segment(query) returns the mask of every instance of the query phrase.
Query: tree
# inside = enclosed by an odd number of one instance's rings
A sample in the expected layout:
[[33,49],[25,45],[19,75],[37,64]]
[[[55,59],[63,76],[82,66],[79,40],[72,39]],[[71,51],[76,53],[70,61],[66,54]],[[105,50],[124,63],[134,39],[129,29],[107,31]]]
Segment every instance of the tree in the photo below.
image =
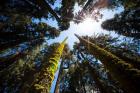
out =
[[[139,92],[139,88],[138,87],[140,84],[140,82],[138,82],[140,77],[140,72],[139,70],[132,67],[133,66],[129,64],[124,61],[116,56],[107,51],[92,43],[83,39],[80,37],[76,35],[79,39],[82,44],[87,47],[87,50],[89,46],[90,50],[88,50],[88,51],[101,61],[109,71],[114,78],[116,78],[116,80],[118,80],[120,84],[124,89],[126,91],[129,93],[136,92],[134,93],[138,93]],[[132,87],[131,85],[132,85],[133,85]],[[130,89],[130,85],[131,87]]]
[[107,20],[103,22],[101,26],[102,26],[102,28],[110,31],[114,31],[119,34],[129,37],[133,37],[139,39],[140,37],[140,30],[139,28],[140,24],[139,26],[140,21],[138,17],[139,17],[139,13],[140,9],[136,8],[138,9],[131,10],[133,9],[127,10],[126,10],[120,14],[116,14],[114,18],[110,19]]
[[[133,66],[138,69],[140,69],[139,66],[140,61],[139,56],[139,41],[131,39],[128,39],[124,38],[120,40],[119,38],[110,36],[110,35],[105,34],[102,34],[98,35],[94,35],[90,37],[86,36],[81,37],[83,38],[90,41],[90,42],[94,43],[100,47],[110,52],[118,57],[122,59]],[[82,53],[84,51],[85,54],[86,50],[87,49],[82,49]],[[80,46],[79,49],[77,50],[80,50]]]
[[115,8],[121,6],[122,6],[126,9],[134,8],[138,8],[139,6],[139,4],[138,4],[140,1],[138,0],[132,1],[134,0],[109,0],[111,4],[110,6],[112,6],[108,8]]
[[56,19],[58,23],[60,30],[64,30],[68,29],[69,25],[69,23],[73,18],[73,11],[75,3],[83,4],[86,1],[84,0],[85,1],[77,0],[70,0],[68,4],[65,0],[62,0],[61,3],[62,7],[57,7],[57,9],[53,9],[51,6],[53,5],[56,0],[53,1],[49,0],[36,0],[38,1],[30,0],[19,1],[17,0],[8,0],[4,2],[1,1],[1,6],[0,8],[2,12],[0,12],[7,15],[12,13],[13,14],[17,14],[15,13],[26,15],[32,18],[32,17],[37,18],[48,18],[51,13],[52,17]]
[[70,50],[69,46],[66,44],[63,50],[61,61],[58,73],[58,76],[56,81],[54,93],[56,93],[61,92],[59,90],[60,84],[61,78],[62,80],[63,74],[65,69],[68,69],[70,64],[73,59],[73,55]]
[[24,50],[25,54],[17,57],[19,58],[15,60],[9,65],[9,66],[0,71],[0,79],[1,77],[0,84],[0,91],[1,93],[6,92],[15,93],[19,93],[20,90],[24,82],[28,80],[29,79],[29,75],[31,75],[36,72],[35,67],[35,63],[34,65],[36,58],[37,58],[39,53],[40,53],[40,48],[42,48],[42,43],[40,42],[37,43],[39,44],[34,44],[36,45],[29,48],[25,51]]
[[67,38],[58,46],[58,47],[53,53],[49,59],[49,61],[45,64],[43,66],[41,69],[41,70],[36,76],[33,82],[29,91],[36,93],[49,93],[49,92],[51,85],[51,84],[53,80],[55,71],[57,70],[58,64],[59,61],[62,54],[65,43]]
[[79,23],[88,17],[93,19],[98,22],[99,20],[100,19],[101,19],[103,15],[100,13],[100,10],[103,8],[105,8],[109,6],[109,0],[87,0],[86,4],[84,6],[81,11],[80,11],[76,14],[74,18],[75,18],[74,22],[77,23]]
[[[32,54],[31,50],[32,51],[31,49],[35,50],[34,49],[34,48],[42,44],[43,42],[43,40],[41,39],[37,39],[39,40],[35,40],[27,43],[22,43],[25,45],[25,46],[20,46],[21,45],[13,47],[1,52],[1,55],[4,55],[0,57],[1,64],[0,67],[1,67],[0,70],[6,69],[6,68],[18,60],[25,56],[30,55],[31,52]],[[6,55],[8,54],[6,54],[7,52],[11,54]],[[26,46],[27,46],[28,47],[24,47]],[[11,51],[12,53],[10,53]]]
[[[76,55],[79,61],[85,65],[83,66],[88,68],[88,74],[89,72],[91,76],[95,82],[96,86],[97,84],[97,88],[99,88],[100,92],[101,92],[105,93],[104,92],[110,93],[114,92],[112,93],[119,93],[117,92],[121,93],[122,91],[121,87],[117,84],[117,81],[112,78],[108,72],[108,70],[106,70],[106,68],[102,65],[104,64],[101,64],[99,60],[88,52],[86,47],[80,43],[75,43],[74,48],[75,53],[76,51]],[[100,38],[100,39],[98,38],[96,42],[101,41],[106,43],[106,41],[102,41],[104,40]],[[87,40],[92,41],[90,37],[87,38],[89,39]],[[86,39],[87,39],[86,35],[85,37],[82,37]],[[87,62],[85,63],[82,62]],[[101,44],[103,44],[102,42]]]
[[[74,47],[73,54],[74,52],[73,56],[72,61],[69,59],[66,61],[71,64],[66,68],[66,72],[65,69],[64,69],[62,74],[61,77],[59,87],[56,88],[58,89],[60,93],[80,93],[93,92],[93,91],[97,92],[98,91],[99,93],[99,90],[104,93],[117,93],[121,91],[122,91],[119,87],[118,89],[118,85],[114,85],[111,80],[111,79],[107,77],[106,71],[103,68],[102,64],[98,64],[100,63],[93,57],[85,51],[83,50],[87,50],[82,47],[84,46],[78,46],[77,43]],[[66,57],[65,61],[67,59]],[[73,59],[76,58],[76,60]],[[61,66],[63,67],[62,64]],[[66,66],[65,64],[64,68],[65,66]],[[85,79],[86,77],[86,81]],[[58,91],[56,92],[57,93]]]
[[91,76],[88,71],[88,67],[86,66],[85,65],[85,64],[77,62],[78,63],[75,63],[71,64],[69,68],[68,67],[68,72],[67,70],[61,80],[60,85],[60,93],[83,93],[95,91],[98,92],[96,91],[97,89],[95,86],[93,78]]
[[[0,31],[1,36],[0,34],[1,43],[0,41],[1,45],[0,44],[1,48],[1,52],[5,53],[8,52],[8,51],[18,47],[21,47],[21,44],[26,45],[27,42],[28,44],[27,46],[31,47],[33,44],[33,46],[38,43],[38,44],[42,42],[44,42],[44,37],[46,37],[48,39],[52,39],[58,36],[59,36],[60,32],[60,31],[55,28],[50,26],[45,23],[40,22],[37,24],[31,22],[29,25],[26,21],[24,25],[21,21],[21,23],[16,23],[19,21],[17,20],[16,22],[11,25],[13,25],[12,27],[10,26],[11,24],[6,24],[9,26],[7,27],[8,26],[2,28],[1,33]],[[24,50],[21,52],[17,52],[14,54],[10,56],[6,57],[2,57],[0,58],[1,62],[1,69],[2,69],[8,66],[12,63],[19,58],[24,55],[26,55],[26,54]],[[23,25],[25,26],[22,26]]]
[[[37,23],[35,23],[27,20],[31,20],[31,19],[25,16],[18,15],[17,14],[15,22],[11,20],[13,19],[13,17],[8,19],[3,22],[6,25],[3,25],[2,29],[1,27],[0,37],[1,43],[0,41],[1,46],[0,44],[1,50],[2,50],[12,47],[25,42],[33,41],[39,39],[44,39],[45,36],[48,39],[54,38],[58,36],[59,36],[60,32],[61,31],[57,29],[53,27],[52,27],[46,23],[41,22]],[[14,23],[10,23],[9,21],[12,21],[13,22]],[[5,22],[7,21],[8,21],[9,22]]]

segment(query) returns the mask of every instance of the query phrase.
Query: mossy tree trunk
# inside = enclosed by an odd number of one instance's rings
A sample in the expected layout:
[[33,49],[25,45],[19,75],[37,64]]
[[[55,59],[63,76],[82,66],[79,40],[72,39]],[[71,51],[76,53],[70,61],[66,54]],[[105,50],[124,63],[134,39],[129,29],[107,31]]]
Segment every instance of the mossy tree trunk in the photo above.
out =
[[30,93],[49,93],[52,82],[54,78],[54,75],[58,67],[58,63],[60,60],[60,58],[62,54],[65,43],[67,38],[58,46],[58,47],[53,53],[49,59],[49,61],[44,64],[41,70],[38,74],[35,75],[35,78],[29,90]]
[[131,65],[119,58],[107,51],[92,43],[82,38],[77,35],[75,36],[80,40],[80,44],[81,42],[88,50],[88,52],[95,56],[97,58],[104,64],[105,68],[107,68],[114,78],[119,81],[120,84],[124,89],[127,93],[140,93],[139,87],[140,85],[140,70],[133,68],[133,66]]

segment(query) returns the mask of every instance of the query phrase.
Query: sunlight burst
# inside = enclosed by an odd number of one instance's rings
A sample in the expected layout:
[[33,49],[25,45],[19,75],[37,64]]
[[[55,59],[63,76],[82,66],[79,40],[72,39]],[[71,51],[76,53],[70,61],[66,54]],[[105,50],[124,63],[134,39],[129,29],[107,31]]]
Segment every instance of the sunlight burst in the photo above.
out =
[[89,33],[93,32],[93,28],[97,27],[95,26],[96,24],[95,20],[94,20],[91,18],[86,18],[83,22],[79,23],[79,29],[82,31],[79,33]]

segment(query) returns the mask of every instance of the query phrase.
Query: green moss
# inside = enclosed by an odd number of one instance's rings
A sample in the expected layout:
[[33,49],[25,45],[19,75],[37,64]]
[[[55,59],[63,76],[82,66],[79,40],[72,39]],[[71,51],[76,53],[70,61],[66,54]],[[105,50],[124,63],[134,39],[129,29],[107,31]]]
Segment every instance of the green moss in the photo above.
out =
[[38,84],[36,84],[34,85],[35,89],[40,90],[40,89],[44,89],[44,87]]
[[[36,79],[37,79],[37,81],[35,80],[33,84],[34,86],[31,87],[31,91],[29,92],[38,93],[49,93],[50,88],[53,80],[54,79],[54,75],[58,67],[58,63],[60,59],[61,55],[62,54],[65,43],[65,42],[67,38],[56,48],[57,49],[53,52],[52,56],[50,56],[49,60],[45,65],[45,62],[41,70],[37,75]],[[41,91],[38,91],[39,90]]]

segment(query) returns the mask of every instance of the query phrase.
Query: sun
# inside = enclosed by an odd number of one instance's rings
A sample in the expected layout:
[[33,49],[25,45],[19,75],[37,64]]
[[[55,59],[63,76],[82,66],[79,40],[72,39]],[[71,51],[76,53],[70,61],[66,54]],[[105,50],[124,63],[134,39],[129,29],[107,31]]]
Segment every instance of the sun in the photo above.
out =
[[85,28],[88,27],[88,28],[93,27],[93,25],[95,22],[96,21],[91,18],[86,18],[83,22],[83,24]]
[[84,25],[88,27],[92,25],[94,24],[92,23],[96,22],[91,18],[87,18],[83,21],[83,25]]
[[93,32],[93,30],[95,27],[95,20],[89,17],[87,18],[86,18],[82,21],[84,22],[79,23],[78,27],[81,33],[88,33]]

